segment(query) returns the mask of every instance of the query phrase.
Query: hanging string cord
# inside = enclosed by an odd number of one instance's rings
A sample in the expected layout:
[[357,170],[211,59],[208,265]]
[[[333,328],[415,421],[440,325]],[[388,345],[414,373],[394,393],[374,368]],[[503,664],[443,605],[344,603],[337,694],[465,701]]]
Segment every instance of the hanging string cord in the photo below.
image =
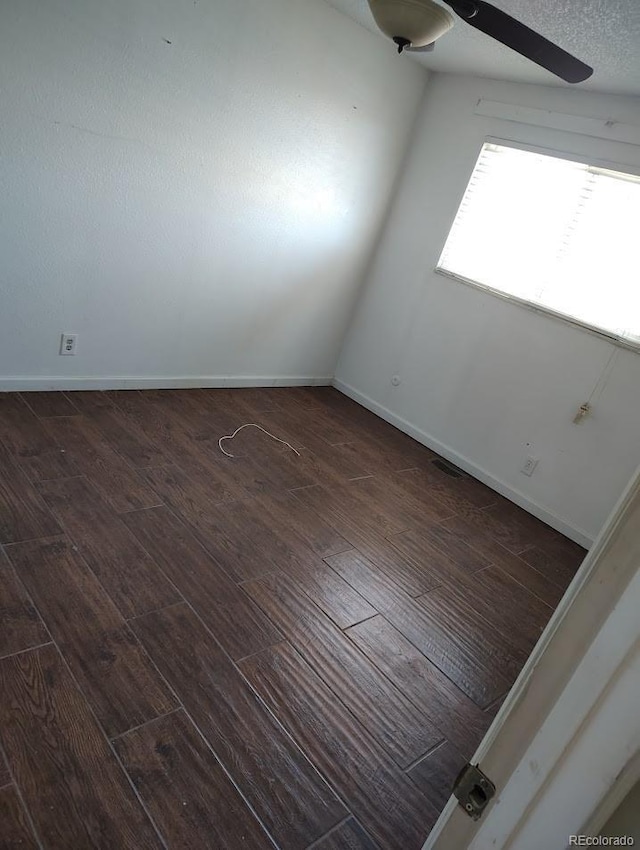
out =
[[598,400],[604,389],[613,370],[615,360],[617,359],[620,350],[617,346],[612,346],[612,351],[587,401],[587,405]]
[[233,459],[235,456],[224,449],[222,445],[223,441],[230,440],[234,438],[242,429],[249,427],[253,427],[257,428],[270,437],[278,442],[283,444],[293,451],[296,455],[300,456],[300,452],[287,442],[277,437],[256,423],[246,423],[235,430],[233,434],[221,437],[218,442],[219,447],[223,454]]

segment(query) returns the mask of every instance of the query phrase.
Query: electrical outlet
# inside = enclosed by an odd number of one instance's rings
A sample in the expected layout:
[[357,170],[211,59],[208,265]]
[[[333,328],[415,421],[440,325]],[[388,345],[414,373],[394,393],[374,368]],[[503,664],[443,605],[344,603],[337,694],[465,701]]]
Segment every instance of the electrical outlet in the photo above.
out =
[[520,471],[525,475],[529,477],[533,474],[538,464],[538,459],[537,459],[530,456],[526,458],[525,462]]
[[77,354],[77,346],[78,334],[73,334],[63,333],[61,336],[60,355],[67,356],[72,356]]

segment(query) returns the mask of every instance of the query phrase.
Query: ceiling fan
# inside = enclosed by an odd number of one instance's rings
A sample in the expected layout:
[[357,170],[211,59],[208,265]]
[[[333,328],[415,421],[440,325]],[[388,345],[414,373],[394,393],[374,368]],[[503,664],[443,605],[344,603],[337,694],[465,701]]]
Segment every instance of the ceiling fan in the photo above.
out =
[[[571,84],[581,82],[592,75],[593,69],[522,23],[484,0],[442,0],[465,22],[507,46]],[[452,27],[455,19],[451,13],[433,0],[368,0],[371,11],[379,28],[397,44],[399,54],[406,49],[414,51],[433,49],[433,43]]]

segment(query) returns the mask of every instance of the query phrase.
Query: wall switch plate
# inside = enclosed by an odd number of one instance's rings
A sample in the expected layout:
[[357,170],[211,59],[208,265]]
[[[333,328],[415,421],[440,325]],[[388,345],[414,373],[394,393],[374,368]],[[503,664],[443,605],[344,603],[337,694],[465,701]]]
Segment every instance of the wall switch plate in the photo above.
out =
[[78,334],[73,334],[63,333],[61,336],[60,355],[67,356],[72,356],[77,354],[77,344]]
[[539,460],[530,456],[526,458],[525,462],[520,471],[525,475],[531,477],[538,464]]

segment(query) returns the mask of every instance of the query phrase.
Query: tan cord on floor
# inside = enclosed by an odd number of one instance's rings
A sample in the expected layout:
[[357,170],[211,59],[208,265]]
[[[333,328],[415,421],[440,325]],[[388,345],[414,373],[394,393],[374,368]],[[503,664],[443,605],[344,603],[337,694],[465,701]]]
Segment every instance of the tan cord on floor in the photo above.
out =
[[255,427],[262,431],[270,437],[279,442],[285,445],[293,451],[296,455],[300,456],[300,452],[287,442],[277,437],[269,432],[261,426],[255,423],[246,423],[235,430],[233,434],[231,435],[221,437],[218,442],[220,450],[228,457],[232,458],[236,457],[223,449],[222,443],[223,441],[232,439],[243,429],[249,427]]

